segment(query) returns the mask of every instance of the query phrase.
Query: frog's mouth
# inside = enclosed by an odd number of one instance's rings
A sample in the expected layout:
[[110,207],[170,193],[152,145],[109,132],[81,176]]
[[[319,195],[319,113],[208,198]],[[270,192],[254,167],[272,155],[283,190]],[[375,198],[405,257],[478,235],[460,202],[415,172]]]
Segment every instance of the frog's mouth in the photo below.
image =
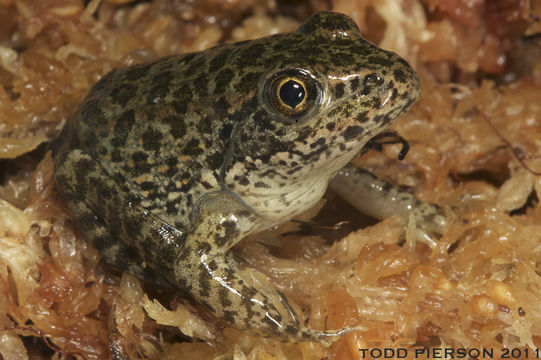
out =
[[409,150],[409,144],[407,140],[396,132],[397,131],[389,130],[378,134],[369,139],[366,143],[360,145],[358,137],[351,136],[349,141],[326,144],[316,149],[305,155],[304,160],[310,160],[317,161],[318,158],[327,151],[331,150],[331,155],[327,157],[331,161],[339,157],[349,158],[345,154],[349,152],[351,153],[351,157],[345,163],[349,162],[358,152],[362,155],[372,150],[382,152],[384,145],[401,144],[402,147],[398,154],[398,159],[403,160],[408,152]]
[[355,152],[359,151],[360,147],[359,141],[357,137],[352,137],[350,141],[346,141],[332,142],[323,145],[302,156],[304,161],[317,161],[321,155],[328,151],[331,151],[331,155],[325,157],[328,159],[338,157],[340,157],[356,148]]

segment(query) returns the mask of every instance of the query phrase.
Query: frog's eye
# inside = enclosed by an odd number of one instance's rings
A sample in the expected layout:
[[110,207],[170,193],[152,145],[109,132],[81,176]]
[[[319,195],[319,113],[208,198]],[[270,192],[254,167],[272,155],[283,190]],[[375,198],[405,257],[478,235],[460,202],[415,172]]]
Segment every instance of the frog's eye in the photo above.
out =
[[278,92],[278,96],[281,102],[285,105],[293,109],[299,105],[302,106],[302,104],[306,99],[306,90],[303,83],[296,80],[292,79],[285,78],[277,87]]
[[264,101],[288,123],[299,123],[303,117],[318,107],[321,96],[319,84],[308,72],[296,69],[279,72],[275,74],[266,82],[263,95]]

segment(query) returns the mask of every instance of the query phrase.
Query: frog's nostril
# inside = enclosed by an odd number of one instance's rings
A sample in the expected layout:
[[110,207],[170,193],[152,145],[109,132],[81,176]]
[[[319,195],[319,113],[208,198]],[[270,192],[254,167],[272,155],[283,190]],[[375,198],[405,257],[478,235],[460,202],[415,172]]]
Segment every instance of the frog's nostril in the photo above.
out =
[[384,79],[377,74],[375,73],[370,73],[364,77],[363,83],[363,87],[361,93],[363,95],[367,95],[372,92],[375,88],[380,86],[384,83]]
[[363,83],[363,84],[365,87],[381,85],[383,83],[383,79],[378,75],[374,73],[372,73],[365,76]]

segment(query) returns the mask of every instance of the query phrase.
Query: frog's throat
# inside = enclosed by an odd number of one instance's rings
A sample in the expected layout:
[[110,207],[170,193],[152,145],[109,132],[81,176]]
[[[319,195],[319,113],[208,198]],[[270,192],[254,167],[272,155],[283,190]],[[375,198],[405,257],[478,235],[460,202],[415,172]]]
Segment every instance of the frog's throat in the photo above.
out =
[[[320,165],[312,170],[293,184],[285,196],[288,196],[286,202],[289,205],[284,207],[283,211],[266,213],[251,204],[249,200],[244,198],[236,193],[226,185],[222,183],[222,190],[226,192],[236,199],[255,215],[262,219],[264,223],[273,225],[287,221],[315,206],[323,196],[327,188],[330,179],[354,157],[364,145],[364,142],[354,141],[346,142],[346,150],[340,150],[340,144],[335,144],[330,146],[333,155],[331,160]],[[284,193],[279,193],[274,196],[270,195],[266,202],[277,206],[283,202]],[[270,204],[268,207],[274,208]]]

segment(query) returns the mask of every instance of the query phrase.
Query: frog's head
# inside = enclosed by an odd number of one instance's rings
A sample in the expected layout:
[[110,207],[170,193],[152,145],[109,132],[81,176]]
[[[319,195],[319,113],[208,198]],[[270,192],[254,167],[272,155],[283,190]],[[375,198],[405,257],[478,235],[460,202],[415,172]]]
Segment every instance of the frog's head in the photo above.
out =
[[225,164],[225,184],[259,212],[273,218],[288,217],[305,209],[319,199],[326,187],[329,178],[348,162],[374,136],[384,131],[395,122],[398,117],[416,101],[419,95],[419,80],[410,66],[394,53],[380,49],[363,39],[356,24],[348,17],[342,14],[322,12],[314,15],[294,33],[255,40],[237,54],[236,64],[243,64],[243,75],[238,85],[246,88],[238,101],[243,104],[239,111],[243,120],[236,125],[231,138],[230,159]]

